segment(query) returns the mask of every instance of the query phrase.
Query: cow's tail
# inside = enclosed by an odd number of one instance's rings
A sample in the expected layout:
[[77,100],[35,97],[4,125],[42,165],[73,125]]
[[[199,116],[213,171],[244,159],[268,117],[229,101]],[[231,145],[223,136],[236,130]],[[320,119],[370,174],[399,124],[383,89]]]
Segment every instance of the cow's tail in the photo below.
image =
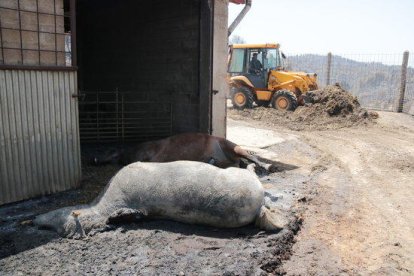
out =
[[287,221],[285,217],[283,215],[276,213],[272,212],[271,210],[264,206],[262,206],[258,215],[255,221],[255,225],[259,228],[268,231],[278,231],[282,229],[287,225]]

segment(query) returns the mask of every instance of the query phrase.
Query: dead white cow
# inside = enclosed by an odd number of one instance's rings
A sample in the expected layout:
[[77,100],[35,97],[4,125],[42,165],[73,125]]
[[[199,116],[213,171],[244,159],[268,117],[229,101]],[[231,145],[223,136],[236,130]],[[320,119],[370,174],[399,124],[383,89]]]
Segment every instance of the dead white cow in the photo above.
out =
[[130,164],[119,171],[110,181],[101,195],[91,205],[82,205],[62,208],[39,216],[34,220],[34,224],[43,227],[54,229],[62,236],[67,237],[86,234],[95,228],[100,228],[108,224],[139,219],[145,217],[169,219],[186,223],[207,225],[226,228],[240,227],[255,222],[261,229],[272,230],[282,228],[278,220],[264,205],[264,190],[256,175],[247,170],[236,168],[221,169],[204,163],[191,161],[177,161],[169,163],[148,163],[138,162]]

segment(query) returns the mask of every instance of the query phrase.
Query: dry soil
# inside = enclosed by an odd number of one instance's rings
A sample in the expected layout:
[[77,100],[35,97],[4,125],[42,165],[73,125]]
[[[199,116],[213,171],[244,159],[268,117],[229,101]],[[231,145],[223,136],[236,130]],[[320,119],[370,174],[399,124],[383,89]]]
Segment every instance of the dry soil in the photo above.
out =
[[278,127],[283,126],[292,130],[316,130],[337,129],[360,125],[365,126],[373,124],[378,115],[375,111],[368,111],[360,106],[357,98],[337,85],[332,85],[319,90],[314,91],[307,93],[307,103],[303,106],[299,106],[294,112],[277,110],[273,108],[259,107],[251,109],[238,110],[231,107],[228,110],[229,117],[238,120],[242,120],[246,118],[260,121],[261,125],[272,127]]
[[[297,139],[316,150],[320,157],[315,159],[317,163],[309,161],[309,156],[302,155],[302,160],[293,161],[292,164],[310,165],[313,172],[320,173],[311,179],[318,183],[306,198],[308,203],[303,214],[303,225],[297,237],[290,259],[284,263],[281,270],[290,275],[414,275],[414,269],[414,191],[414,117],[406,114],[385,112],[379,112],[379,118],[339,129],[328,125],[314,130],[288,131],[285,123],[269,125],[266,120],[262,121],[247,117],[244,120],[257,127],[264,128],[286,135],[296,135]],[[279,154],[279,158],[285,161],[289,160],[287,154]]]
[[371,127],[344,129],[334,131],[304,132],[300,133],[301,139],[318,150],[324,155],[317,170],[323,170],[318,179],[317,194],[309,205],[304,217],[304,225],[295,244],[293,256],[283,267],[290,275],[331,275],[340,272],[348,274],[395,275],[414,275],[414,267],[414,180],[414,117],[406,114],[389,113],[381,112],[377,125]]

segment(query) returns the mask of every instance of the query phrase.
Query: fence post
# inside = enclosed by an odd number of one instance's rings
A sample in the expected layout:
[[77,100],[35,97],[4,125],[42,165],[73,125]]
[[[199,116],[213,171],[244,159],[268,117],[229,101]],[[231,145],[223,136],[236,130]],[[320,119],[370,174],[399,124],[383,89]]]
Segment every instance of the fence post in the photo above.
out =
[[330,51],[327,56],[327,70],[326,81],[326,85],[329,85],[330,84],[331,72],[332,54]]
[[404,101],[406,85],[407,71],[408,62],[409,56],[409,52],[407,51],[405,51],[403,55],[403,60],[401,70],[401,82],[399,91],[399,95],[397,105],[397,112],[402,112],[403,110]]

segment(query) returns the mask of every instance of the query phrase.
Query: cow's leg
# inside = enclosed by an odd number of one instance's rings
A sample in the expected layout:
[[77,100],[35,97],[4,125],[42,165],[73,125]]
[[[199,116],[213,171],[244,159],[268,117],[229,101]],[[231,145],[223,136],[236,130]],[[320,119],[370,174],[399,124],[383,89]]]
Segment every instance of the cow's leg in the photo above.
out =
[[256,174],[255,171],[256,164],[254,163],[250,163],[252,164],[247,165],[246,169],[255,174]]
[[114,212],[107,218],[106,223],[109,224],[114,224],[129,223],[133,222],[138,221],[146,216],[147,216],[147,212],[144,210],[139,210],[128,208],[120,208]]
[[80,222],[78,218],[79,214],[80,216],[80,211],[73,211],[71,214],[74,218],[76,225],[75,232],[73,236],[75,238],[84,238],[86,235],[81,223]]
[[250,161],[255,163],[259,166],[263,168],[268,171],[271,167],[271,164],[268,164],[260,161],[254,156],[250,154],[239,146],[227,140],[222,140],[220,144],[222,150],[226,155],[228,159],[235,160],[240,160],[240,158],[244,158]]
[[[214,140],[210,146],[212,156],[210,157],[215,161],[214,165],[221,168],[234,167],[239,167],[239,163],[240,159],[237,156],[226,153],[226,149],[223,149],[220,144],[218,140]],[[234,157],[236,158],[231,158]]]
[[234,152],[239,155],[239,156],[257,164],[259,166],[263,168],[268,171],[270,170],[272,165],[259,161],[258,158],[250,154],[239,146],[235,146],[234,148]]

